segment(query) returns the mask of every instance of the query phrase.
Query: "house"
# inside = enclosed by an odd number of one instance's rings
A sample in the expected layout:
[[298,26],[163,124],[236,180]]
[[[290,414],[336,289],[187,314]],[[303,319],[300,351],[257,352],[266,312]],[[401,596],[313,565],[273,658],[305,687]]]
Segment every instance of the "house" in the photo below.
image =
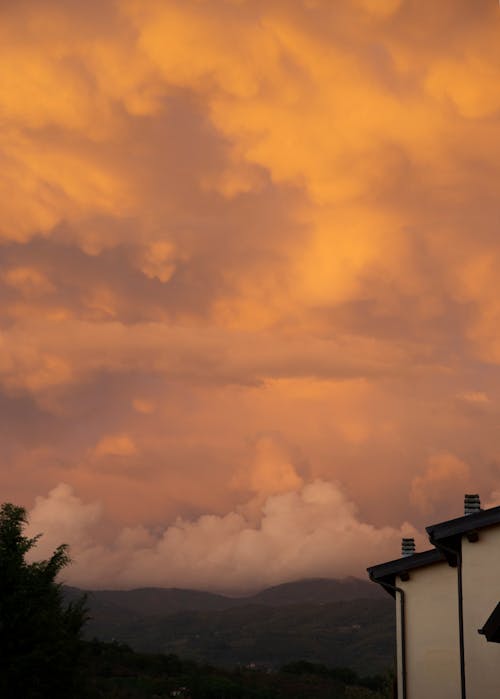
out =
[[397,683],[399,699],[500,699],[500,610],[500,507],[482,510],[478,495],[466,495],[464,516],[425,527],[432,549],[416,553],[413,539],[403,539],[401,558],[367,568],[370,579],[382,586],[396,600],[397,650]]

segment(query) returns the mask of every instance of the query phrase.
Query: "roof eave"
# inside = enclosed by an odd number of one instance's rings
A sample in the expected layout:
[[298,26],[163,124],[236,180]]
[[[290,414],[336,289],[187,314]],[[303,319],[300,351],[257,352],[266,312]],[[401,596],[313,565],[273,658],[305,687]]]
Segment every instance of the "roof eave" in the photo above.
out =
[[[444,561],[445,559],[444,555],[437,549],[430,549],[430,550],[418,553],[373,566],[366,569],[371,580],[383,586],[388,585],[394,586],[396,577],[416,569]],[[390,593],[394,596],[394,592]]]
[[441,541],[465,534],[470,531],[500,524],[500,506],[483,510],[476,513],[466,515],[426,527],[426,531],[432,541]]

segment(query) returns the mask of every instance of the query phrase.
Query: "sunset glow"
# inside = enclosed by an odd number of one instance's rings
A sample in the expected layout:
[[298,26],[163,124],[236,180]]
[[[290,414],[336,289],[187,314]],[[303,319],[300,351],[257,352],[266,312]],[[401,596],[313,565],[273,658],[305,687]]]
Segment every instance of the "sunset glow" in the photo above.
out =
[[414,536],[422,548],[422,525],[460,515],[463,492],[480,492],[485,505],[500,503],[500,9],[496,0],[88,0],[17,0],[0,8],[0,360],[1,500],[22,504],[31,510],[32,532],[44,532],[39,553],[67,540],[75,562],[65,573],[67,581],[83,586],[171,585],[237,591],[309,576],[363,575],[367,564],[398,557],[400,536]]

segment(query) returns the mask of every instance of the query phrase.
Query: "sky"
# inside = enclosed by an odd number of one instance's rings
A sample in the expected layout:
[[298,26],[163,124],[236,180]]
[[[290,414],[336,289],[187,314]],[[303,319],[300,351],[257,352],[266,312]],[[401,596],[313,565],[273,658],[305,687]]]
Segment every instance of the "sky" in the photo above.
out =
[[500,195],[500,6],[494,0],[218,0],[21,0],[0,3],[0,490],[3,500],[23,505],[30,513],[30,533],[43,532],[36,554],[46,555],[64,540],[74,560],[64,580],[85,587],[177,586],[237,593],[304,577],[365,576],[366,566],[399,557],[401,536],[416,536],[418,551],[428,547],[422,527],[462,514],[464,492],[480,493],[484,505],[500,505]]

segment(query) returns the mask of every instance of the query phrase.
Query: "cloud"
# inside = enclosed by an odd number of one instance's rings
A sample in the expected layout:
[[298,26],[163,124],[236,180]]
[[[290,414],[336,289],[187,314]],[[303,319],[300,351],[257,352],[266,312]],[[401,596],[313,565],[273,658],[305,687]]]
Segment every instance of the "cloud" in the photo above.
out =
[[115,456],[129,456],[137,453],[137,448],[130,436],[126,434],[114,434],[103,436],[96,445],[94,452],[97,457],[110,455]]
[[108,524],[133,543],[180,517],[180,533],[205,530],[199,520],[208,512],[235,547],[254,539],[270,545],[262,534],[231,534],[257,527],[265,502],[303,512],[309,486],[336,483],[358,510],[358,521],[397,531],[407,519],[420,526],[461,512],[462,490],[473,476],[473,492],[495,491],[500,457],[498,445],[500,334],[498,216],[499,148],[498,94],[500,51],[497,33],[498,5],[490,0],[444,0],[433,4],[394,0],[296,0],[188,0],[97,2],[19,0],[3,8],[0,61],[2,130],[0,136],[0,425],[2,497],[27,504],[59,483],[68,483],[84,502],[100,502],[107,519],[94,544],[104,546]]
[[256,444],[256,457],[252,469],[249,474],[249,486],[252,491],[264,494],[270,493],[272,494],[297,490],[304,484],[284,448],[269,437],[263,437]]
[[451,499],[458,501],[461,493],[466,492],[472,477],[469,465],[449,452],[440,452],[429,457],[427,468],[422,475],[415,476],[412,481],[410,495],[411,499],[422,511],[427,512],[431,511],[433,505],[442,504]]
[[498,507],[500,503],[500,490],[494,490],[490,495],[487,501],[488,502],[481,503],[481,505],[484,509],[488,509],[492,507]]
[[7,285],[19,290],[24,296],[33,296],[46,294],[55,291],[55,287],[45,275],[35,268],[25,267],[15,267],[7,270],[3,276]]
[[490,399],[486,393],[481,391],[469,391],[461,394],[457,396],[458,399],[470,404],[477,405],[486,405],[490,403]]
[[155,411],[155,407],[154,403],[145,399],[139,398],[135,398],[132,402],[134,409],[139,413],[146,414],[150,414]]
[[96,527],[99,523],[99,504],[84,504],[66,484],[60,484],[45,497],[39,497],[30,515],[30,533],[44,531],[38,554],[49,551],[55,540],[63,538],[70,545],[74,563],[64,574],[64,580],[71,584],[86,586],[106,585],[119,588],[137,585],[182,586],[233,592],[243,591],[309,576],[330,576],[361,575],[372,556],[391,558],[396,557],[401,534],[419,536],[407,522],[398,530],[388,527],[377,528],[358,519],[355,507],[334,483],[316,480],[295,490],[269,496],[263,504],[259,524],[253,525],[237,510],[221,516],[205,514],[194,520],[179,518],[155,536],[142,527],[124,528],[108,546],[96,542]]
[[92,531],[101,519],[101,506],[97,503],[84,503],[74,495],[72,488],[68,484],[61,483],[52,489],[47,497],[39,496],[35,499],[35,504],[29,514],[29,524],[28,533],[35,536],[39,534],[42,535],[32,555],[36,557],[50,556],[53,550],[63,543],[78,542],[78,547],[90,546]]
[[[110,319],[106,323],[74,320],[43,322],[31,319],[25,323],[20,323],[3,334],[3,360],[0,366],[0,379],[7,386],[23,387],[34,393],[51,385],[82,381],[98,372],[148,371],[152,374],[174,375],[196,382],[254,384],[269,378],[308,376],[328,378],[341,378],[393,376],[402,371],[410,357],[423,364],[422,371],[433,372],[441,370],[427,356],[426,347],[389,344],[383,341],[348,335],[340,338],[296,337],[274,332],[247,333],[239,330],[196,327],[159,323],[140,323],[131,327]],[[114,349],[112,355],[105,350],[111,345]],[[257,345],[248,345],[250,336]]]

